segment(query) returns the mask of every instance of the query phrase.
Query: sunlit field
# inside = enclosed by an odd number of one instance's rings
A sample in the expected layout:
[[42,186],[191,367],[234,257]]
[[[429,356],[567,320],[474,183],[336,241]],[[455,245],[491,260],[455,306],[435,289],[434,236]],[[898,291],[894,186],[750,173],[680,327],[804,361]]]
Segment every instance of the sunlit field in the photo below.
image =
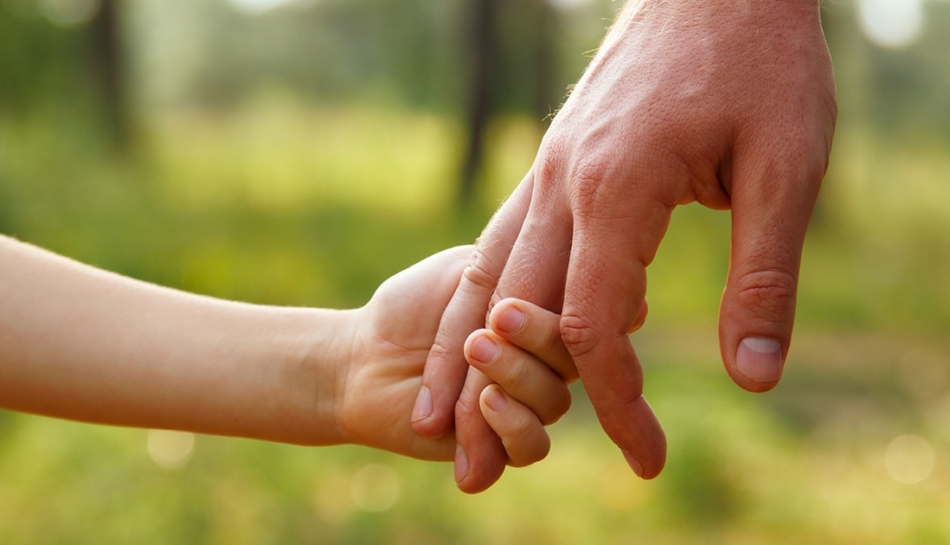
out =
[[[668,432],[667,469],[653,482],[639,481],[601,430],[581,384],[574,384],[574,408],[550,429],[553,446],[547,459],[529,468],[511,469],[489,491],[471,497],[456,490],[451,464],[431,464],[358,447],[308,448],[175,432],[99,427],[0,411],[0,544],[578,544],[803,544],[950,543],[950,75],[946,36],[950,30],[950,4],[941,0],[835,0],[820,4],[836,72],[840,108],[832,162],[805,245],[794,340],[781,385],[759,396],[740,391],[722,370],[717,337],[718,305],[729,261],[729,213],[680,207],[648,277],[648,323],[630,338],[645,368],[647,396]],[[508,62],[498,79],[507,84],[506,105],[488,126],[486,160],[474,202],[459,207],[457,187],[467,130],[462,121],[467,53],[459,50],[454,22],[465,2],[236,0],[123,0],[130,143],[122,149],[109,142],[105,108],[82,52],[100,2],[0,1],[0,232],[112,271],[193,292],[256,303],[344,308],[363,305],[383,280],[435,251],[474,241],[493,211],[529,169],[546,125],[525,106],[533,85],[528,11],[512,11]],[[561,15],[553,87],[575,80],[620,1],[550,0]]]
[[[728,261],[729,215],[686,206],[679,211],[649,277],[650,319],[632,339],[646,369],[646,392],[667,430],[670,448],[667,470],[653,482],[638,481],[599,427],[579,384],[573,410],[553,428],[551,456],[533,467],[509,471],[493,489],[473,497],[456,491],[449,464],[428,464],[355,447],[312,449],[225,438],[99,427],[0,413],[0,543],[357,543],[950,543],[950,282],[950,145],[943,141],[895,143],[869,131],[851,127],[839,133],[832,170],[806,247],[796,334],[783,383],[771,394],[753,395],[738,390],[721,370],[716,333],[716,312]],[[230,115],[188,111],[156,120],[128,157],[115,160],[95,142],[15,124],[0,125],[0,227],[4,232],[109,270],[200,293],[276,305],[360,306],[382,280],[432,252],[472,241],[493,210],[529,167],[543,129],[518,117],[495,122],[485,188],[475,209],[459,213],[453,196],[461,128],[437,115],[385,108],[305,106],[277,93],[264,95]]]

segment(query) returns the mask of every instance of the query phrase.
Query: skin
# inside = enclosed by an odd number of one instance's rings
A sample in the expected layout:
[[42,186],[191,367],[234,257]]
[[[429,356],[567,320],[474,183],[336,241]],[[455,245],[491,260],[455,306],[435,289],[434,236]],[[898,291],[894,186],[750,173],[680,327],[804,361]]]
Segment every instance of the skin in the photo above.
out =
[[[354,327],[353,351],[338,398],[342,398],[339,421],[347,441],[424,459],[451,460],[455,457],[456,441],[452,436],[423,440],[411,430],[410,415],[420,386],[426,358],[436,334],[442,312],[454,291],[471,250],[470,246],[445,251],[421,262],[384,282],[366,306],[352,313],[350,324]],[[544,427],[560,418],[570,407],[570,394],[565,381],[577,376],[573,362],[558,336],[559,316],[527,302],[513,301],[498,308],[500,314],[514,306],[524,314],[524,329],[513,333],[483,329],[472,333],[468,346],[486,337],[498,347],[498,355],[486,362],[477,360],[469,349],[472,362],[496,383],[491,390],[478,395],[499,400],[495,408],[484,405],[480,413],[506,445],[503,463],[524,467],[543,459],[548,453],[550,442]],[[541,386],[526,390],[524,384]],[[566,380],[555,370],[564,370]]]
[[[559,334],[557,314],[542,312],[539,307],[518,299],[506,299],[493,308],[488,319],[489,327],[476,331],[469,336],[464,346],[465,357],[473,368],[497,384],[490,384],[483,389],[478,398],[479,407],[488,424],[496,433],[508,455],[507,464],[517,468],[545,458],[551,445],[543,426],[555,423],[570,407],[571,395],[567,385],[578,378],[577,370]],[[519,357],[518,351],[544,355],[541,359]],[[466,473],[465,468],[456,465],[456,478]],[[502,419],[498,407],[509,411]],[[520,365],[505,364],[514,361],[524,362]]]
[[[444,309],[457,286],[472,247],[455,248],[435,255],[386,280],[365,307],[351,310],[288,308],[237,303],[172,290],[105,272],[0,235],[0,408],[94,423],[190,431],[308,445],[359,444],[425,460],[452,460],[457,446],[453,436],[422,440],[410,429],[410,413],[421,382],[424,364]],[[510,451],[503,461],[525,466],[546,456],[550,443],[543,426],[561,416],[570,404],[568,388],[556,369],[576,377],[570,357],[557,336],[559,317],[534,305],[518,301],[526,325],[518,335],[482,330],[472,337],[491,335],[499,354],[481,367],[496,383],[486,395],[484,418]],[[551,391],[524,390],[520,382],[545,385]],[[558,340],[540,344],[533,337]]]
[[489,379],[467,368],[457,353],[470,331],[483,325],[485,309],[503,297],[517,297],[561,313],[560,332],[605,430],[638,475],[647,479],[657,476],[665,465],[666,445],[664,434],[643,393],[643,373],[627,334],[645,314],[646,274],[677,206],[695,202],[732,213],[732,242],[729,271],[720,309],[720,347],[726,371],[740,387],[753,392],[765,392],[779,383],[791,338],[802,244],[830,153],[837,112],[832,68],[815,0],[699,1],[641,0],[628,3],[546,134],[531,170],[486,227],[445,315],[429,357],[412,427],[423,437],[440,437],[454,427],[459,445],[456,476],[460,489],[473,493],[489,487],[504,471],[503,446],[478,413],[478,398]]

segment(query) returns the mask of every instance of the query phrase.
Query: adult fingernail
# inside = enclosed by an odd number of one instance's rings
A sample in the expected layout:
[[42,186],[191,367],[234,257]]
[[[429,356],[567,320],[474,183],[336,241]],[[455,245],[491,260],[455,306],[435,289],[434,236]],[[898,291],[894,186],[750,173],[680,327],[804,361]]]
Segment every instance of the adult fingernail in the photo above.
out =
[[487,388],[487,392],[485,395],[485,403],[492,411],[497,413],[502,411],[507,407],[508,401],[505,395],[501,392],[499,388],[491,386]]
[[498,318],[496,325],[499,331],[504,333],[513,334],[521,330],[525,322],[525,316],[523,312],[514,307],[507,307]]
[[773,383],[780,379],[783,367],[782,346],[778,340],[769,338],[757,337],[747,337],[740,342],[737,352],[736,361],[736,368],[739,373],[750,380],[759,383]]
[[642,465],[630,452],[625,449],[621,449],[623,455],[628,464],[637,476],[643,478],[644,470]]
[[423,420],[429,417],[433,411],[433,406],[431,392],[423,385],[420,390],[414,405],[411,416],[411,422],[415,422]]
[[460,445],[457,445],[454,468],[456,482],[458,483],[467,476],[469,469],[469,463],[466,454]]
[[499,352],[499,347],[490,339],[484,336],[480,336],[472,343],[472,357],[477,361],[486,364],[491,363],[497,356]]

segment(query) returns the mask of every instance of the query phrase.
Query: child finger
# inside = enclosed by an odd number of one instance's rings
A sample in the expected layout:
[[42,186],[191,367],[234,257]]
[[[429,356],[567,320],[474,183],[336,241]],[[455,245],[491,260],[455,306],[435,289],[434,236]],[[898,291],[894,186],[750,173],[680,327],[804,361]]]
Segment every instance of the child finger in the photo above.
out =
[[571,403],[571,393],[564,381],[558,374],[535,356],[508,342],[490,330],[484,329],[473,332],[468,338],[464,346],[464,354],[469,363],[499,385],[513,398],[530,408],[545,425],[553,423],[566,413]]
[[557,372],[568,383],[578,379],[578,374],[572,358],[562,342],[559,325],[560,316],[535,305],[519,299],[508,298],[501,301],[493,307],[489,317],[489,327],[501,337],[533,354]]
[[523,467],[541,460],[547,455],[550,449],[550,439],[542,423],[531,410],[507,394],[496,384],[485,387],[480,396],[480,405],[483,416],[495,432],[501,439],[509,458],[509,465],[516,467]]

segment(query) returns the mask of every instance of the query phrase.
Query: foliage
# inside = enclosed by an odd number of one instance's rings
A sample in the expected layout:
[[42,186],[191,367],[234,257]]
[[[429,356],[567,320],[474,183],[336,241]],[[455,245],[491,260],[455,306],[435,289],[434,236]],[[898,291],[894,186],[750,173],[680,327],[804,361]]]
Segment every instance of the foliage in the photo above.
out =
[[[751,397],[732,386],[719,369],[714,331],[716,297],[726,266],[728,215],[690,207],[680,210],[651,273],[651,319],[633,339],[647,370],[647,392],[670,433],[670,465],[657,482],[638,483],[600,430],[581,389],[571,415],[553,428],[554,449],[549,459],[533,468],[511,471],[495,489],[473,498],[455,492],[448,465],[431,465],[353,448],[311,449],[199,436],[192,459],[181,469],[163,469],[149,458],[145,431],[102,428],[7,414],[2,417],[0,540],[6,543],[77,543],[110,541],[152,543],[510,543],[530,541],[624,543],[635,536],[650,542],[868,542],[893,540],[930,542],[950,536],[943,514],[950,500],[941,461],[950,440],[939,423],[947,415],[948,347],[936,326],[948,308],[933,295],[906,314],[897,331],[891,319],[915,292],[941,294],[936,264],[946,270],[947,252],[906,251],[900,271],[867,269],[868,255],[846,252],[864,221],[858,211],[835,205],[843,229],[824,226],[814,232],[808,245],[799,334],[784,384],[767,397]],[[3,187],[6,232],[118,272],[198,292],[265,303],[346,306],[361,305],[382,279],[441,247],[471,241],[491,208],[468,218],[453,218],[440,210],[450,198],[442,184],[452,153],[453,123],[417,114],[358,109],[309,110],[277,96],[233,117],[191,115],[173,119],[151,136],[148,151],[118,162],[64,138],[29,136],[29,127],[4,134]],[[503,181],[485,201],[497,202],[528,165],[538,136],[527,123],[511,120],[493,128],[492,175]],[[939,455],[932,476],[922,484],[900,484],[886,470],[883,452],[891,439],[906,432],[925,436]],[[915,239],[915,227],[868,232],[868,243],[880,248]],[[947,248],[942,216],[927,228],[931,248]],[[891,290],[879,288],[880,275],[898,275]]]
[[[796,336],[783,383],[769,395],[753,396],[737,390],[721,371],[714,320],[728,262],[728,214],[688,206],[679,210],[649,276],[650,318],[632,339],[646,370],[647,394],[669,433],[668,469],[654,482],[638,482],[596,424],[596,416],[578,385],[574,409],[552,429],[553,451],[544,463],[509,472],[494,489],[472,498],[455,491],[449,466],[412,461],[353,447],[314,449],[201,436],[183,465],[163,466],[148,448],[148,431],[97,427],[0,412],[0,543],[631,543],[949,543],[950,352],[945,329],[950,320],[950,216],[950,142],[938,123],[913,125],[908,103],[918,84],[907,84],[900,101],[900,123],[862,115],[864,77],[874,64],[854,64],[846,26],[828,30],[838,65],[843,110],[832,165],[804,257]],[[261,303],[344,307],[362,304],[385,277],[446,246],[471,242],[494,208],[529,166],[541,135],[535,121],[514,115],[493,121],[481,205],[464,218],[450,212],[452,178],[463,134],[454,116],[391,91],[376,55],[397,41],[402,2],[327,2],[323,9],[349,15],[314,22],[306,12],[272,12],[256,26],[232,12],[200,23],[232,26],[208,37],[210,50],[235,54],[208,72],[194,67],[179,96],[149,79],[168,74],[153,57],[151,77],[131,72],[143,122],[142,136],[125,156],[109,151],[76,69],[46,65],[37,49],[11,50],[13,42],[60,53],[78,45],[79,30],[43,28],[40,20],[12,25],[0,7],[0,231],[116,272],[186,290]],[[328,71],[327,95],[298,93],[294,58],[285,65],[255,64],[238,38],[252,27],[283,56],[294,48],[309,51],[289,30],[314,23],[331,34],[309,37],[313,42],[366,38],[365,49],[347,50],[334,68],[325,57],[312,61]],[[137,25],[162,12],[146,0],[127,1],[131,48],[144,59],[179,20],[141,36]],[[406,50],[430,54],[429,62],[392,69],[411,80],[414,69],[453,54],[429,46],[446,27],[413,37]],[[71,100],[38,99],[45,71],[78,89]],[[167,2],[197,18],[222,11],[222,4]],[[418,91],[423,97],[454,78],[438,69]],[[451,7],[414,2],[429,15]],[[360,19],[369,4],[378,5],[378,18]],[[169,51],[169,62],[187,62],[187,55]],[[23,92],[6,74],[24,74]],[[926,106],[939,119],[936,94]],[[924,443],[895,440],[910,434]],[[391,18],[393,36],[382,33]]]

